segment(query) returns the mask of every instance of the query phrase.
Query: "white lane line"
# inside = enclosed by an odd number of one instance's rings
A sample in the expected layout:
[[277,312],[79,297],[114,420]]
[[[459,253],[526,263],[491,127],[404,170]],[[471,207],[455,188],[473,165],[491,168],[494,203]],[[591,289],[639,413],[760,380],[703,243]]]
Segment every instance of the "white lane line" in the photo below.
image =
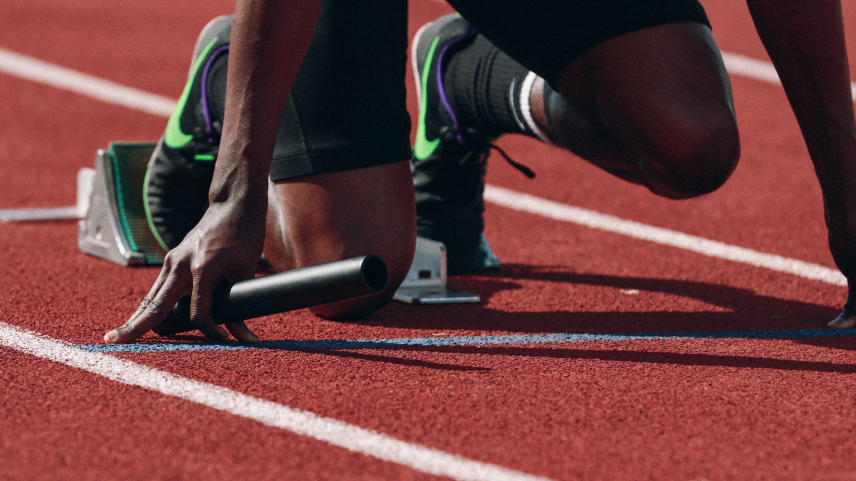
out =
[[839,271],[819,265],[747,249],[662,228],[655,227],[584,209],[570,206],[487,184],[484,195],[485,200],[510,209],[541,215],[552,219],[569,222],[589,227],[691,251],[712,257],[730,260],[841,286],[847,286],[846,278]]
[[0,48],[0,71],[32,81],[42,83],[84,95],[98,100],[160,116],[169,117],[177,102],[172,99],[122,85],[106,80],[6,50]]
[[407,442],[336,420],[243,394],[223,387],[186,378],[106,354],[79,350],[61,341],[0,322],[0,345],[102,376],[117,382],[140,387],[254,420],[267,425],[326,442],[333,445],[430,474],[468,481],[545,481],[546,479],[486,463],[471,460],[438,450]]
[[82,218],[79,211],[76,206],[69,206],[65,207],[45,208],[0,209],[0,221],[7,222],[19,222],[47,220],[78,219]]
[[[846,280],[840,272],[818,265],[755,251],[683,234],[544,200],[489,185],[486,191],[486,200],[512,208],[517,208],[514,199],[527,199],[530,212],[614,232],[694,251],[707,255],[767,268],[846,287]],[[0,49],[0,70],[39,82],[43,82],[116,104],[166,117],[170,115],[175,104],[174,100],[140,91],[28,57]],[[771,63],[729,53],[723,53],[724,62],[731,73],[747,76],[759,80],[779,84],[779,77]],[[850,85],[856,100],[856,84]]]
[[721,52],[722,58],[727,70],[731,74],[740,75],[775,84],[781,85],[780,79],[774,66],[769,62],[755,59],[736,54]]
[[[758,60],[740,55],[730,53],[722,52],[723,61],[729,73],[735,75],[740,75],[775,84],[780,85],[782,84],[775,68],[770,62]],[[851,82],[851,96],[854,102],[856,102],[856,83]]]

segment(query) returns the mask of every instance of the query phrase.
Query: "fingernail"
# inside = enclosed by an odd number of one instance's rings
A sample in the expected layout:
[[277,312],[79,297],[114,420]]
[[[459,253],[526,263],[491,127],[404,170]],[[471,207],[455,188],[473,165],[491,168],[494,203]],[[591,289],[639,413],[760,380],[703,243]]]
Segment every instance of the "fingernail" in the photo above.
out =
[[118,337],[118,333],[114,330],[109,332],[104,336],[104,341],[108,343],[113,343]]

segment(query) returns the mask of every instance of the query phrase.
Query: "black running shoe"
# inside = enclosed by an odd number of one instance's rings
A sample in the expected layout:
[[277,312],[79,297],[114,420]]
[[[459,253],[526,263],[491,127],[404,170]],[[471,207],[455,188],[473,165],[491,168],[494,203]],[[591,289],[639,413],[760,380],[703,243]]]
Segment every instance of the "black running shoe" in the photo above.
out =
[[165,133],[158,143],[149,163],[144,186],[144,197],[148,221],[153,233],[165,250],[173,249],[199,221],[208,207],[208,196],[222,131],[222,112],[216,111],[210,97],[214,79],[223,82],[225,78],[232,21],[232,16],[221,16],[208,23],[198,38],[187,83],[175,109],[168,122]]
[[492,143],[496,137],[460,123],[448,100],[443,80],[444,71],[451,56],[470,44],[477,34],[476,30],[457,13],[441,18],[422,27],[413,39],[411,56],[419,104],[419,114],[416,137],[411,165],[416,195],[417,217],[417,232],[419,236],[442,242],[447,248],[448,274],[500,269],[500,261],[492,252],[483,234],[483,196],[487,157],[492,148],[498,150],[508,161],[528,175],[533,176],[529,169],[514,162]]

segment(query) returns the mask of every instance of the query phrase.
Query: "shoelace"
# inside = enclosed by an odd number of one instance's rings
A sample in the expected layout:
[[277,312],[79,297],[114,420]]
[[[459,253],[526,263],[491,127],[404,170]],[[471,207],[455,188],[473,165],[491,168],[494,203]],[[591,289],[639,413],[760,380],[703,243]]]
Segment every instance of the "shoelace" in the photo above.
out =
[[535,173],[530,168],[523,164],[513,160],[505,151],[490,141],[486,143],[486,148],[481,148],[485,142],[481,141],[469,142],[466,137],[446,95],[443,74],[443,68],[445,57],[451,47],[462,41],[468,40],[477,34],[477,31],[474,27],[470,32],[450,40],[442,49],[437,60],[436,79],[440,98],[443,105],[450,117],[454,127],[456,140],[461,145],[467,147],[475,146],[474,150],[486,152],[489,155],[490,148],[498,151],[507,162],[525,175],[530,179],[535,177]]
[[509,164],[517,169],[529,178],[531,179],[535,177],[535,172],[527,166],[510,158],[510,156],[502,149],[493,143],[492,142],[488,144],[489,149],[494,149],[500,153]]
[[478,136],[471,136],[459,130],[452,132],[450,128],[446,135],[454,135],[456,142],[471,151],[478,154],[482,161],[486,161],[491,149],[495,150],[513,167],[531,179],[536,176],[535,172],[526,165],[514,160],[501,148],[492,141],[487,141]]

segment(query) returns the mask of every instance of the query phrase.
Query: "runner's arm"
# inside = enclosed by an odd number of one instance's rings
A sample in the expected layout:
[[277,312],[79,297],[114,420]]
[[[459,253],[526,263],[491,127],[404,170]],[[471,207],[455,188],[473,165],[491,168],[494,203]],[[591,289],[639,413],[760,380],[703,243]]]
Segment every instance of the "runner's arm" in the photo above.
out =
[[237,5],[233,24],[227,86],[226,106],[220,156],[224,161],[218,160],[211,189],[211,201],[221,201],[234,195],[247,196],[260,206],[266,205],[267,182],[277,130],[290,88],[311,40],[320,9],[320,0],[240,0]]
[[[320,10],[320,0],[238,0],[232,28],[224,123],[219,153],[209,194],[210,205],[199,223],[178,246],[168,253],[161,273],[139,308],[124,325],[105,334],[105,342],[132,342],[159,324],[181,297],[191,294],[190,322],[210,338],[225,340],[230,334],[213,322],[210,312],[214,290],[222,282],[236,282],[253,276],[258,265],[264,243],[267,202],[268,176],[279,122],[290,88],[311,40]],[[226,324],[226,329],[241,342],[259,340],[242,322]]]
[[844,312],[829,325],[835,327],[853,327],[856,323],[856,128],[840,0],[747,0],[758,32],[778,72],[790,103],[798,121],[822,189],[831,250],[836,263],[849,281],[850,291]]

